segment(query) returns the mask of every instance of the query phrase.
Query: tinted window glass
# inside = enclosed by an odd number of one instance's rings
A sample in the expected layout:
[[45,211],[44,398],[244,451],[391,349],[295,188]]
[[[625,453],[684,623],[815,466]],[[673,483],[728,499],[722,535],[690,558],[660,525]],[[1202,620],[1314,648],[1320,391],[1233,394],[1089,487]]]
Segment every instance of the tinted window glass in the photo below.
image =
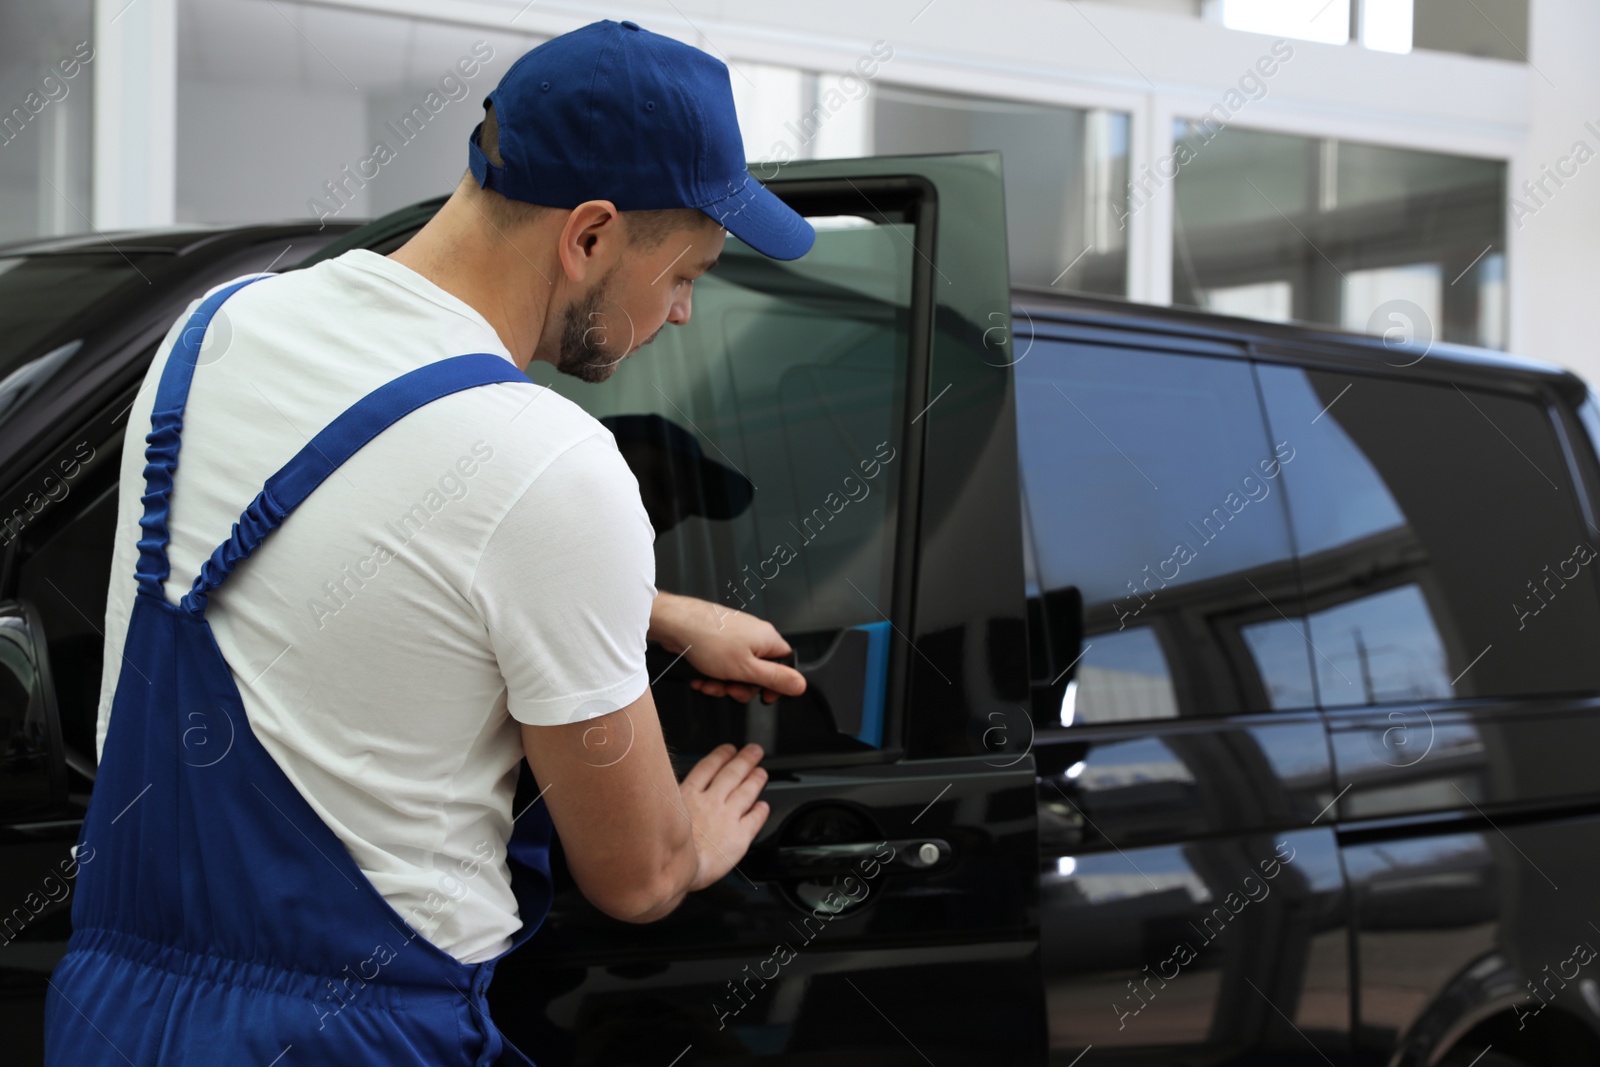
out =
[[599,389],[536,363],[530,373],[607,422],[636,475],[656,532],[657,588],[704,598],[767,619],[791,641],[803,665],[832,655],[835,669],[817,692],[778,706],[711,701],[681,687],[659,686],[656,696],[671,743],[687,752],[747,736],[777,754],[862,750],[882,744],[884,682],[889,644],[896,506],[904,461],[901,446],[914,253],[911,224],[851,218],[817,219],[817,244],[804,258],[787,264],[767,260],[730,236],[716,269],[695,282],[692,319],[628,358]]
[[1600,687],[1600,669],[1592,653],[1600,638],[1592,563],[1600,536],[1584,530],[1567,469],[1546,411],[1534,402],[1465,388],[1263,366],[1260,375],[1274,434],[1295,441],[1297,456],[1284,473],[1300,552],[1317,684],[1325,706],[1371,705],[1418,699],[1589,691]]
[[[0,379],[21,370],[14,363],[35,344],[62,327],[112,291],[130,283],[146,284],[135,265],[141,258],[136,252],[132,260],[116,253],[60,254],[0,257]],[[9,380],[0,380],[0,397],[9,396]]]
[[[1306,643],[1290,629],[1288,638],[1259,630],[1300,613],[1280,472],[1295,457],[1294,442],[1268,440],[1249,364],[1236,361],[1040,341],[1016,367],[1019,439],[1026,522],[1032,626],[1051,628],[1055,639],[1033,640],[1036,711],[1043,721],[1082,722],[1206,715],[1310,705],[1312,689]],[[1082,649],[1061,639],[1082,614]]]

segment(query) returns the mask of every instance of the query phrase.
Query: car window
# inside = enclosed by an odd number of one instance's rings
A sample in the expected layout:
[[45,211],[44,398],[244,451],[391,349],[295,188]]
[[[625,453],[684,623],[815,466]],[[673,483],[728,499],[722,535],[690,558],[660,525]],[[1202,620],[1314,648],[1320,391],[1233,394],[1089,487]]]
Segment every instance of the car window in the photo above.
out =
[[[29,368],[17,364],[40,340],[59,330],[64,322],[70,322],[113,291],[131,284],[146,284],[136,264],[147,258],[135,251],[131,258],[115,252],[55,253],[24,256],[0,256],[0,398],[8,407],[16,385],[11,378],[28,374]],[[48,361],[53,353],[47,353],[35,362]]]
[[607,423],[635,474],[656,531],[657,588],[700,597],[771,621],[793,645],[802,664],[831,661],[825,704],[816,692],[777,708],[707,700],[683,686],[657,686],[656,698],[670,742],[689,753],[745,736],[779,755],[871,750],[884,742],[884,681],[889,639],[893,560],[900,480],[914,257],[912,225],[891,217],[816,217],[817,243],[803,259],[787,263],[769,261],[730,236],[717,268],[694,282],[692,318],[628,358],[603,386],[586,384],[536,362],[529,373]]
[[1324,707],[1363,706],[1415,700],[1593,691],[1600,687],[1600,668],[1591,652],[1600,642],[1600,612],[1593,571],[1600,531],[1585,530],[1568,469],[1546,409],[1538,402],[1466,387],[1263,365],[1259,376],[1274,435],[1294,440],[1298,454],[1284,475],[1301,562],[1316,682]]
[[[1055,639],[1032,639],[1036,721],[1066,725],[1110,721],[1205,716],[1312,705],[1312,691],[1306,643],[1264,629],[1300,612],[1280,474],[1297,454],[1294,441],[1268,439],[1248,362],[1040,340],[1016,368],[1018,439],[1022,480],[1031,626],[1055,629]],[[1058,637],[1082,629],[1081,645]]]

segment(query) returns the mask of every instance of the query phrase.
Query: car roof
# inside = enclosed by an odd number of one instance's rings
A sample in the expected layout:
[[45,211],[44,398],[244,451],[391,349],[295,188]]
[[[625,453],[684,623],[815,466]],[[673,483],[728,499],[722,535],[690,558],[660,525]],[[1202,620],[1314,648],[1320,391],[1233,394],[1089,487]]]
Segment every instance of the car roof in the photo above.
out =
[[1442,341],[1397,343],[1378,336],[1311,323],[1281,323],[1226,315],[1195,308],[1146,304],[1103,296],[1065,293],[1042,286],[1013,285],[1013,312],[1044,321],[1238,346],[1253,351],[1283,349],[1309,353],[1338,353],[1381,370],[1402,368],[1423,359],[1474,374],[1497,373],[1525,379],[1538,379],[1565,391],[1588,388],[1573,372],[1556,364],[1501,351]]
[[112,251],[117,248],[147,252],[162,252],[175,253],[218,232],[218,228],[173,228],[147,230],[115,231],[23,240],[0,245],[0,254],[8,256]]
[[309,227],[319,232],[325,228],[340,233],[358,228],[365,220],[343,220],[317,227],[307,220],[276,223],[243,225],[178,226],[97,232],[58,237],[35,238],[0,244],[0,256],[10,257],[39,255],[132,252],[155,254],[185,255],[217,242],[245,244],[258,243],[278,235],[293,236],[305,234]]

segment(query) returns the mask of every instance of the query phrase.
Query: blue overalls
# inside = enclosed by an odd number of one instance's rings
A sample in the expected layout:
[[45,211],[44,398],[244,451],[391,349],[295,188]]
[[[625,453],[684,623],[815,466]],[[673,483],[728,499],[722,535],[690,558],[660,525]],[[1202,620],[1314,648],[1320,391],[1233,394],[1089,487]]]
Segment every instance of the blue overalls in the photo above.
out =
[[[162,371],[149,433],[135,600],[101,765],[80,839],[80,865],[68,952],[52,976],[46,1009],[46,1062],[51,1067],[259,1067],[449,1065],[531,1064],[490,1022],[486,994],[497,960],[465,965],[416,933],[377,891],[252,733],[236,684],[205,617],[208,596],[339,466],[392,423],[434,399],[480,385],[529,382],[505,357],[489,354],[462,355],[419,368],[376,389],[341,414],[267,481],[177,606],[165,600],[169,510],[186,400],[205,329],[221,303],[254,277],[215,292],[194,312]],[[517,821],[508,847],[522,923],[514,948],[542,922],[552,897],[548,858],[552,828],[545,805],[534,803]]]

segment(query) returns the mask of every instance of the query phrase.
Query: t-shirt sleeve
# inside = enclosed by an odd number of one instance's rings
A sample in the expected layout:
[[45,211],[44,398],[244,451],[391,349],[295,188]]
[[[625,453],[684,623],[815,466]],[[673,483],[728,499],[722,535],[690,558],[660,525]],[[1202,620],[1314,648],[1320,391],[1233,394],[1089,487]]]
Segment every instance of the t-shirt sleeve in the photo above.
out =
[[608,433],[597,433],[566,449],[539,474],[507,512],[487,542],[472,583],[471,596],[487,624],[490,644],[507,684],[509,712],[519,723],[553,725],[580,721],[617,710],[640,698],[649,683],[644,650],[655,589],[654,533],[642,503],[637,481]]

